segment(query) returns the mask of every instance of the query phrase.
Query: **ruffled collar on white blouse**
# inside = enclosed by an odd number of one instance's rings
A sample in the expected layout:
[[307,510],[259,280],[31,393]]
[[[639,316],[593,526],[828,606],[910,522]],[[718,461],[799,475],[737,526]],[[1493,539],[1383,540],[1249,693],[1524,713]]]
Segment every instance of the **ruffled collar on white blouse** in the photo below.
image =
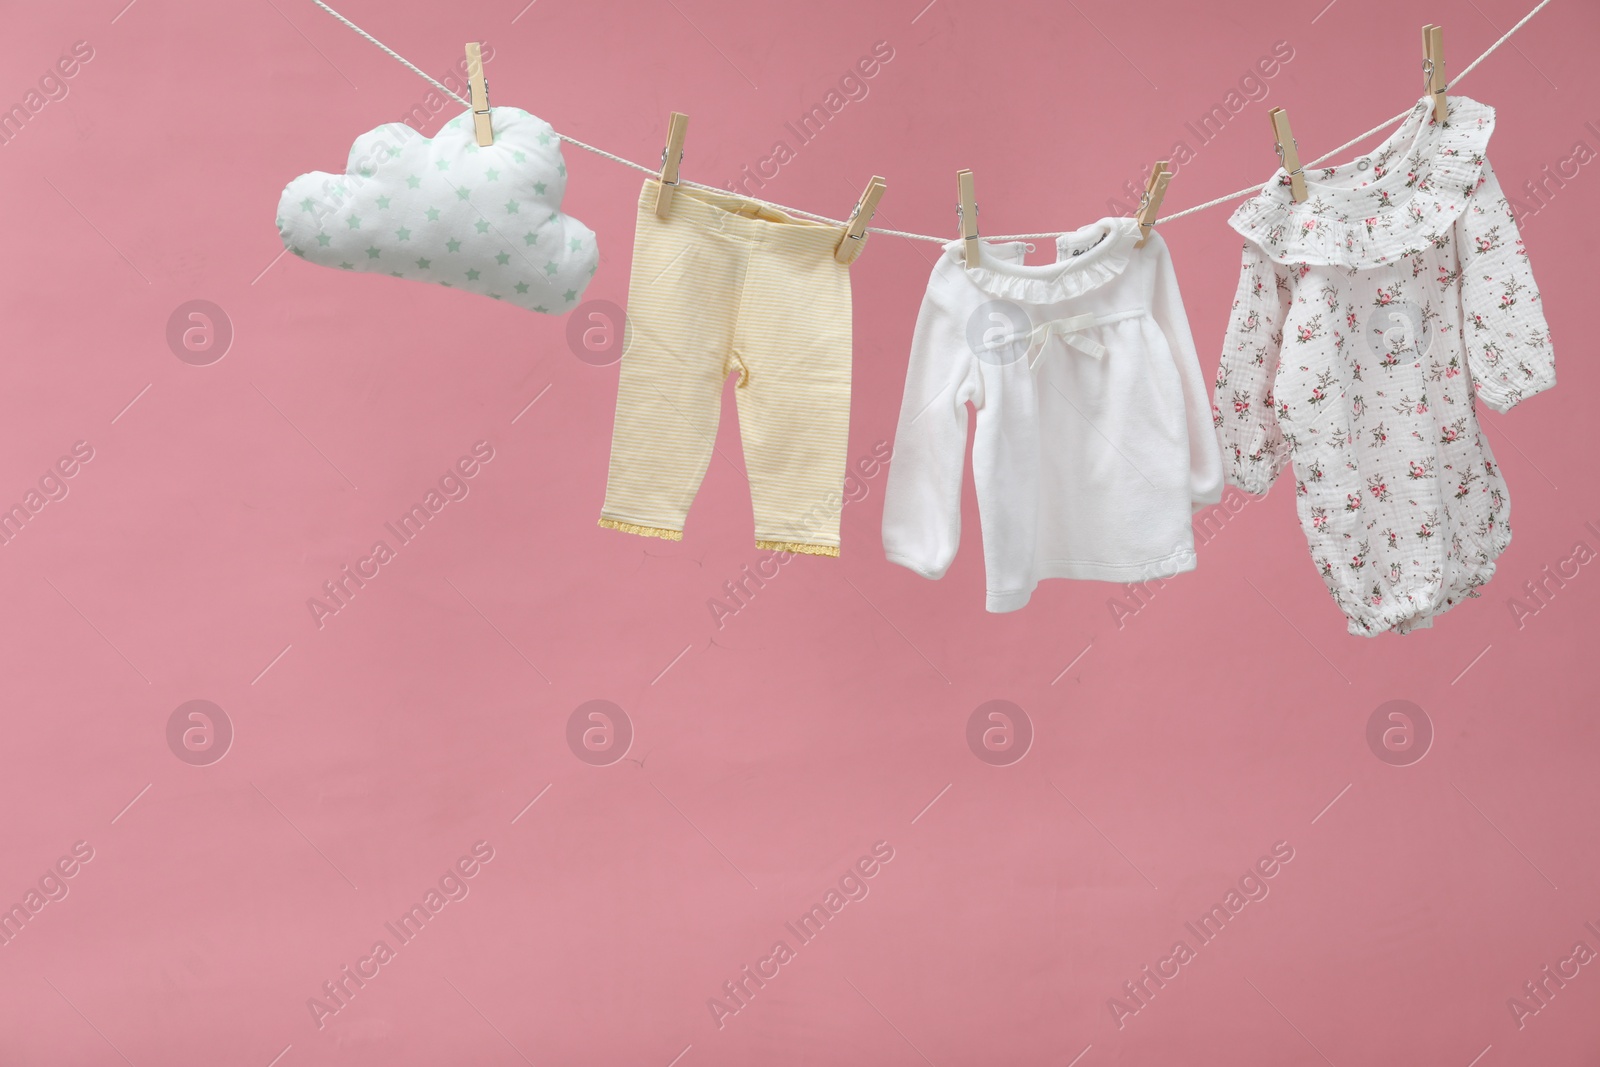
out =
[[[1108,217],[1057,238],[1057,261],[1050,264],[1024,264],[1024,242],[979,242],[979,264],[965,269],[966,276],[987,294],[1029,304],[1047,304],[1079,296],[1119,276],[1128,264],[1138,229],[1135,218]],[[965,263],[964,242],[958,239],[945,244],[945,254],[959,264]]]
[[1279,263],[1363,267],[1382,265],[1442,243],[1480,184],[1486,149],[1495,122],[1494,108],[1454,93],[1448,97],[1447,120],[1442,124],[1433,120],[1431,97],[1422,98],[1397,130],[1374,151],[1343,165],[1304,171],[1308,200],[1293,203],[1289,177],[1281,167],[1256,197],[1242,204],[1229,219],[1229,225],[1262,249],[1268,257]]

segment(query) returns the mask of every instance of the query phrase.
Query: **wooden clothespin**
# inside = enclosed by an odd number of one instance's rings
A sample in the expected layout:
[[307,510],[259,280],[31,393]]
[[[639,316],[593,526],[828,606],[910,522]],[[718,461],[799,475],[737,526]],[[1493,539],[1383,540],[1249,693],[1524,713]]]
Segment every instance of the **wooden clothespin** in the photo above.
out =
[[486,80],[484,76],[480,45],[477,41],[465,44],[471,109],[477,143],[481,148],[494,144]]
[[1286,111],[1280,107],[1274,107],[1269,113],[1276,143],[1276,150],[1284,169],[1290,177],[1292,201],[1296,203],[1305,201],[1308,197],[1296,143],[1292,133]]
[[961,236],[964,242],[965,264],[968,268],[977,266],[980,260],[978,217],[978,209],[975,199],[973,173],[969,168],[958,171],[958,215],[960,220]]
[[662,154],[662,165],[656,210],[657,217],[664,219],[668,217],[673,196],[679,181],[679,173],[688,121],[688,115],[672,111],[669,125],[668,140]]
[[1167,161],[1158,161],[1153,168],[1137,212],[1140,235],[1134,246],[1141,249],[1147,240],[1155,223],[1166,190],[1173,173],[1167,169]]
[[886,182],[882,177],[874,175],[870,180],[857,203],[835,252],[835,259],[842,264],[850,264],[859,253],[869,224],[886,189]]
[[1422,27],[1422,34],[1424,55],[1423,66],[1425,77],[1426,93],[1432,97],[1434,117],[1437,122],[1443,123],[1447,117],[1446,92],[1448,85],[1445,75],[1445,63],[1442,42],[1442,27],[1430,24]]

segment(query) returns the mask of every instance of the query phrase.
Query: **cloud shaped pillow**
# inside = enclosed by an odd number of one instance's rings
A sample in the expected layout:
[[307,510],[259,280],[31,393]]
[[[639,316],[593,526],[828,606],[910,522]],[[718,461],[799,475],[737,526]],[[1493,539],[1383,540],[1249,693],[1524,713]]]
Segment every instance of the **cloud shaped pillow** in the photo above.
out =
[[517,108],[492,107],[493,146],[478,147],[469,112],[451,120],[431,139],[402,123],[385,124],[359,137],[353,144],[344,175],[313,172],[290,181],[279,201],[276,226],[287,249],[310,262],[338,269],[373,272],[469,290],[541,313],[561,314],[573,308],[598,266],[598,250],[594,233],[579,221],[560,212],[567,176],[558,137],[548,122]]

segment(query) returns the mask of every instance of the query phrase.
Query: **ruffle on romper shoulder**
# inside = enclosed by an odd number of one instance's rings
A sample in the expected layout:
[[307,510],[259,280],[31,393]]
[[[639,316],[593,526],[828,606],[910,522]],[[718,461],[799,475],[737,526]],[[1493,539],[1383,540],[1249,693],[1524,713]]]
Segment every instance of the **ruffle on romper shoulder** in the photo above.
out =
[[1291,265],[1370,267],[1387,264],[1443,243],[1480,184],[1487,145],[1495,123],[1494,108],[1461,95],[1449,95],[1447,119],[1442,125],[1432,118],[1432,99],[1424,96],[1392,136],[1371,153],[1339,166],[1305,170],[1308,199],[1293,203],[1289,176],[1281,168],[1256,196],[1242,204],[1229,219],[1229,224],[1276,262]]

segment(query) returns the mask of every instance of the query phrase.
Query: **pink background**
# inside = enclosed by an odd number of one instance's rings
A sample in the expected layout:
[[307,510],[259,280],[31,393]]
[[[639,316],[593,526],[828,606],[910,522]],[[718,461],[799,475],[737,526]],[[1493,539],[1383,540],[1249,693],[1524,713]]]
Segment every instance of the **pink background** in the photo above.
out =
[[[707,603],[759,560],[730,402],[709,475],[680,544],[598,530],[618,370],[576,356],[566,322],[440,288],[323,270],[281,254],[272,219],[281,186],[302,171],[341,169],[352,138],[424,100],[425,83],[303,0],[8,5],[0,41],[0,101],[18,101],[79,40],[95,54],[0,153],[6,353],[0,368],[0,502],[9,508],[81,440],[94,456],[0,553],[4,743],[0,762],[0,904],[65,885],[0,952],[0,1064],[934,1064],[1593,1065],[1600,1056],[1600,962],[1585,966],[1519,1026],[1507,1000],[1600,934],[1594,649],[1600,566],[1546,579],[1581,543],[1600,551],[1592,313],[1600,170],[1583,167],[1522,223],[1559,354],[1560,387],[1504,417],[1484,414],[1512,491],[1515,540],[1485,594],[1408,638],[1351,638],[1311,565],[1286,484],[1213,529],[1197,570],[1136,602],[1119,586],[1052,582],[1016,615],[987,616],[970,483],[966,541],[947,579],[931,584],[882,559],[880,468],[845,509],[843,559],[795,559],[718,627]],[[1180,137],[1199,149],[1167,194],[1172,211],[1266,179],[1275,165],[1265,112],[1285,104],[1308,159],[1407,106],[1420,94],[1418,26],[1440,20],[1457,70],[1525,12],[1528,0],[1182,3],[581,3],[348,1],[345,13],[437,77],[476,39],[492,43],[492,98],[632,159],[655,161],[672,108],[692,115],[684,175],[720,185],[757,160],[879,40],[895,57],[765,189],[771,199],[841,216],[871,173],[889,180],[878,225],[954,235],[954,171],[973,167],[987,233],[1073,228],[1094,219]],[[1491,158],[1509,193],[1600,140],[1599,9],[1562,0],[1471,76],[1463,90],[1499,109]],[[857,264],[853,461],[893,436],[909,339],[935,246],[875,236]],[[1239,242],[1221,208],[1164,227],[1209,376],[1237,277]],[[420,536],[319,630],[305,603],[480,440],[495,456]],[[599,233],[603,263],[585,298],[625,303],[638,174],[570,147],[567,209]],[[494,857],[320,1027],[307,1002],[363,956],[479,840]],[[225,357],[200,367],[178,359],[165,338],[169,315],[195,298],[220,304],[235,333]],[[565,740],[573,709],[598,698],[621,706],[635,735],[624,759],[588,766]],[[991,766],[968,749],[968,718],[991,699],[1020,705],[1034,734],[1021,761]],[[218,705],[235,733],[223,759],[193,766],[167,740],[174,709],[197,698]],[[879,841],[894,853],[813,942],[785,930]],[[1294,855],[1210,945],[1186,930],[1280,842]],[[1280,41],[1294,55],[1209,145],[1186,131]],[[1434,737],[1385,763],[1366,737],[1375,708],[1410,700]],[[795,955],[720,1028],[706,1002],[782,938]],[[1139,1007],[1123,990],[1182,938],[1196,955]],[[44,876],[79,841],[93,857],[59,883]]]

